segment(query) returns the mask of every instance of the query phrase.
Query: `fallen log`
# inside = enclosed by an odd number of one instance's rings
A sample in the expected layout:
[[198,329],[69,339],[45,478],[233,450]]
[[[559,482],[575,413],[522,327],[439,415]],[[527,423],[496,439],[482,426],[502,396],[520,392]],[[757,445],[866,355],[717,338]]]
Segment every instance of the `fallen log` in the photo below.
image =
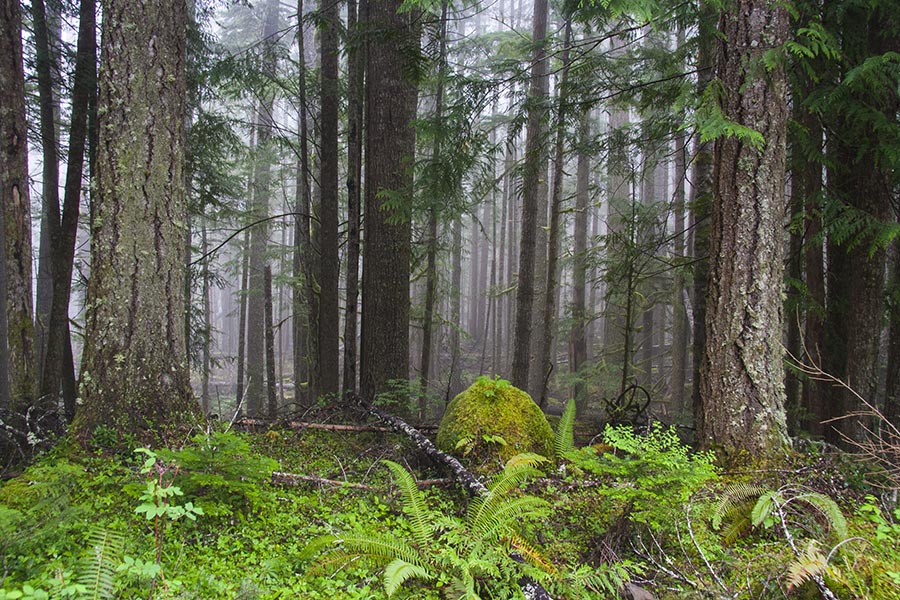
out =
[[[337,487],[346,487],[357,489],[372,491],[384,491],[384,486],[376,486],[360,483],[325,478],[316,476],[274,471],[271,477],[271,481],[274,485],[297,486],[303,483],[312,483],[322,485],[327,485]],[[415,481],[418,487],[423,488],[440,485],[447,485],[453,483],[454,479],[442,478],[440,479],[428,479]]]
[[[380,409],[371,402],[367,402],[355,393],[348,393],[347,398],[354,404],[366,412],[378,418],[389,425],[393,429],[405,435],[412,440],[418,449],[430,457],[442,463],[451,470],[455,478],[466,490],[471,496],[483,496],[489,492],[486,486],[472,474],[454,457],[437,449],[433,442],[416,429],[403,420]],[[551,596],[542,585],[530,577],[524,576],[517,581],[526,600],[552,600]],[[523,558],[516,553],[511,553],[511,557],[518,562],[524,562]]]
[[[300,421],[272,421],[263,419],[247,418],[240,418],[234,424],[241,427],[268,427],[274,425],[278,425],[295,430],[312,429],[316,430],[337,431],[360,432],[379,432],[390,433],[396,431],[390,427],[351,424],[306,422]],[[433,430],[438,427],[431,425],[422,425],[417,428],[424,430]]]

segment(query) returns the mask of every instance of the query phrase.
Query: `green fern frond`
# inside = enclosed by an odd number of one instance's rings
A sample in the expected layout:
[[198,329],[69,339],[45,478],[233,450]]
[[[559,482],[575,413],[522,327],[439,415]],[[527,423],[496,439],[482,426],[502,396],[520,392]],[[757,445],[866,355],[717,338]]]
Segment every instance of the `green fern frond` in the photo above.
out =
[[422,566],[406,562],[401,559],[395,559],[386,566],[384,572],[384,585],[386,594],[390,597],[408,580],[413,578],[417,578],[429,580],[434,579],[434,575]]
[[720,529],[723,519],[736,513],[743,512],[743,509],[748,508],[751,502],[755,503],[760,496],[771,489],[767,486],[744,482],[740,482],[727,486],[723,491],[721,497],[715,508],[712,519],[712,526],[714,530]]
[[325,549],[336,544],[340,540],[337,536],[329,534],[327,535],[322,535],[315,538],[311,541],[302,549],[298,555],[298,559],[305,561],[313,558]]
[[[511,491],[519,488],[527,478],[536,476],[541,473],[532,465],[537,464],[537,459],[546,460],[536,455],[519,455],[511,459],[504,470],[495,477],[486,495],[473,499],[470,503],[467,515],[467,526],[477,539],[482,539],[490,532],[499,532],[497,520],[503,510],[510,502],[509,496]],[[527,504],[540,500],[532,496],[525,496],[528,500]],[[524,513],[519,515],[522,518],[529,518]]]
[[824,573],[827,566],[826,558],[819,549],[818,543],[814,540],[810,540],[807,545],[806,549],[790,564],[788,571],[788,593],[789,593],[809,580]]
[[522,496],[493,506],[491,510],[480,514],[479,519],[469,524],[472,537],[478,540],[488,541],[506,536],[510,533],[518,530],[520,524],[525,521],[534,520],[546,516],[549,503],[539,498],[531,496]]
[[562,458],[564,454],[574,449],[574,425],[576,413],[576,405],[574,399],[569,399],[558,423],[554,441],[554,445],[555,455],[557,459]]
[[752,526],[748,513],[750,507],[748,505],[746,510],[742,512],[735,509],[734,516],[730,517],[729,523],[722,532],[722,536],[725,543],[729,545],[733,544],[747,532]]
[[93,527],[88,534],[88,550],[79,562],[76,577],[78,583],[85,586],[87,591],[84,597],[93,600],[113,598],[115,589],[114,578],[118,564],[122,557],[124,545],[124,536],[120,533],[101,527]]
[[316,562],[309,567],[309,572],[327,572],[331,566],[338,565],[338,571],[343,564],[352,560],[363,560],[374,565],[381,566],[397,559],[426,568],[428,567],[417,550],[401,540],[385,535],[371,535],[341,536],[325,535],[313,540],[301,551],[300,556],[307,559],[317,556]]
[[794,500],[801,501],[814,508],[825,518],[828,524],[840,541],[845,539],[849,536],[847,521],[836,502],[828,496],[818,492],[807,492],[795,497]]
[[419,547],[424,548],[429,544],[433,536],[435,516],[434,512],[429,509],[423,492],[419,489],[412,475],[402,466],[395,462],[388,460],[381,461],[390,469],[394,482],[400,488],[403,511],[409,517],[414,541]]

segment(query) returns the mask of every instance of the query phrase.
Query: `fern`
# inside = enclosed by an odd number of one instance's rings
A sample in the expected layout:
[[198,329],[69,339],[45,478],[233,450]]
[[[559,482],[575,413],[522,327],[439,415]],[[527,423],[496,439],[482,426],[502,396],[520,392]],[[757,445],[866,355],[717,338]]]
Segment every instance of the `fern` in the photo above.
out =
[[[766,486],[743,482],[728,485],[723,492],[721,497],[715,508],[712,519],[712,525],[713,529],[717,530],[721,528],[722,522],[725,517],[733,517],[737,514],[744,511],[752,501],[754,502],[763,494],[770,489]],[[749,523],[749,519],[744,521]]]
[[839,542],[845,540],[849,535],[847,521],[836,502],[828,496],[818,492],[807,492],[796,497],[796,500],[800,501],[816,509],[822,515],[833,532],[837,537]]
[[389,468],[395,483],[400,488],[403,510],[409,518],[415,543],[420,547],[426,547],[433,535],[433,515],[427,506],[424,494],[418,487],[412,475],[404,468],[396,462],[384,460],[383,464]]
[[122,534],[100,527],[95,527],[90,530],[87,539],[90,548],[78,563],[76,581],[87,589],[85,597],[94,600],[114,598],[114,578],[124,547],[124,538]]
[[[529,495],[511,496],[527,478],[541,473],[534,467],[545,459],[537,455],[519,455],[508,462],[505,470],[496,476],[485,495],[472,500],[465,521],[440,513],[428,506],[425,495],[417,488],[413,476],[396,462],[384,461],[400,490],[404,513],[409,519],[412,532],[410,540],[403,540],[390,534],[326,535],[312,540],[301,553],[301,559],[318,558],[310,570],[340,569],[352,561],[361,560],[384,569],[384,588],[389,597],[411,579],[429,580],[440,579],[465,598],[479,598],[478,592],[483,587],[491,591],[491,597],[506,597],[516,584],[522,569],[550,569],[549,564],[517,534],[522,523],[545,515],[549,504],[543,500]],[[527,557],[531,566],[518,564],[509,557],[507,543]]]
[[564,454],[574,449],[574,425],[576,413],[576,405],[574,399],[568,399],[565,410],[561,416],[558,424],[554,442],[555,455],[557,459],[562,458]]
[[814,540],[809,540],[806,548],[793,560],[788,569],[788,591],[789,593],[809,580],[815,577],[820,576],[824,573],[827,567],[827,560],[824,554],[820,551],[818,543]]
[[406,562],[401,559],[394,559],[385,567],[384,574],[384,581],[385,591],[388,596],[392,596],[407,580],[412,578],[433,579],[435,576],[422,566]]
[[510,459],[504,470],[495,477],[486,495],[475,498],[470,502],[467,518],[468,528],[477,539],[483,539],[491,532],[498,532],[504,525],[499,521],[504,518],[523,519],[537,517],[545,504],[542,500],[532,496],[526,496],[530,501],[514,506],[520,513],[510,515],[509,496],[512,490],[518,489],[527,478],[539,475],[540,471],[534,466],[545,459],[537,455],[522,454]]

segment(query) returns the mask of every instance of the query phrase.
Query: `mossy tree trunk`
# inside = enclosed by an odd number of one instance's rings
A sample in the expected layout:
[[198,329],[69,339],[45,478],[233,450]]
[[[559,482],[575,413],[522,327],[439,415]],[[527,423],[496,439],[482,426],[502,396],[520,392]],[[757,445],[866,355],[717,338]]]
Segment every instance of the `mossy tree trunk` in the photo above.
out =
[[135,0],[109,0],[103,4],[103,41],[100,83],[100,141],[97,157],[91,263],[81,386],[82,403],[72,428],[75,434],[85,439],[101,424],[121,433],[157,436],[189,419],[198,410],[190,388],[184,350],[183,233],[187,216],[183,171],[184,159],[185,62],[187,12],[185,2],[149,4]]
[[3,285],[0,289],[3,313],[0,317],[0,331],[7,333],[0,342],[0,357],[4,358],[0,373],[0,407],[23,413],[31,406],[37,391],[34,355],[34,339],[32,289],[30,205],[28,188],[27,141],[20,7],[18,0],[4,0],[0,6],[0,105],[0,202],[2,254]]
[[788,441],[784,408],[782,288],[785,196],[784,192],[787,118],[786,81],[782,66],[766,71],[762,59],[765,49],[782,45],[788,37],[789,21],[786,9],[768,0],[741,0],[719,20],[722,37],[719,50],[718,76],[726,93],[722,108],[727,119],[760,132],[765,140],[759,146],[739,136],[720,137],[715,146],[714,200],[710,233],[710,272],[707,297],[706,341],[700,380],[703,415],[702,442],[718,449],[728,458],[745,453],[755,457],[770,457],[780,452]]

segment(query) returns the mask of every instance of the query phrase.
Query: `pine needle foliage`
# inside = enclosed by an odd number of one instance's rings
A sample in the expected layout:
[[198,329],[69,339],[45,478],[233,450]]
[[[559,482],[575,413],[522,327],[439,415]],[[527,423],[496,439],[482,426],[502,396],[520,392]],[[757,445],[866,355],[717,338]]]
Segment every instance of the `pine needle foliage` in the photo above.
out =
[[[517,491],[528,478],[541,474],[536,467],[545,458],[535,455],[520,455],[509,461],[503,471],[495,477],[486,494],[471,501],[465,519],[443,514],[429,505],[426,496],[417,486],[414,478],[403,466],[390,461],[383,461],[399,490],[403,512],[409,520],[410,534],[407,539],[388,533],[382,534],[369,532],[349,535],[323,535],[311,541],[301,553],[300,559],[314,561],[308,569],[314,572],[338,570],[352,563],[359,563],[383,569],[383,585],[388,596],[392,596],[412,579],[434,582],[448,592],[469,599],[511,596],[523,571],[534,578],[547,579],[553,567],[523,536],[522,525],[547,516],[548,504],[543,500]],[[527,562],[522,566],[509,556],[512,548]]]

